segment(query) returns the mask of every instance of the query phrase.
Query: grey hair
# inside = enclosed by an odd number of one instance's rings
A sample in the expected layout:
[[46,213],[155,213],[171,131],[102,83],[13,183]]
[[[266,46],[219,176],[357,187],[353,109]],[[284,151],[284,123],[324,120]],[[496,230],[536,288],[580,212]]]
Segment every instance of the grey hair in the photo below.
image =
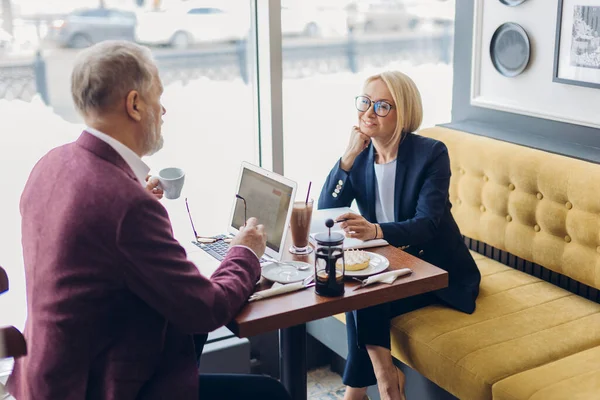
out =
[[84,116],[91,112],[103,112],[113,107],[131,91],[136,90],[143,94],[152,87],[153,79],[156,68],[151,52],[148,48],[126,41],[104,41],[80,52],[76,59],[74,68],[71,77],[71,87],[72,97],[76,108]]

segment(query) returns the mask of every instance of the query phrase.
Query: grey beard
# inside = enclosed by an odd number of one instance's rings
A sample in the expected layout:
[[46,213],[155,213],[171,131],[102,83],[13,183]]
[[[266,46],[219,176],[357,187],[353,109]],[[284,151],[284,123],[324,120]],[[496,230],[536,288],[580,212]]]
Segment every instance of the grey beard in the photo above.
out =
[[150,156],[151,156],[161,150],[164,144],[164,139],[161,134],[157,141],[155,141],[153,146],[150,146],[150,150],[149,150],[147,155]]

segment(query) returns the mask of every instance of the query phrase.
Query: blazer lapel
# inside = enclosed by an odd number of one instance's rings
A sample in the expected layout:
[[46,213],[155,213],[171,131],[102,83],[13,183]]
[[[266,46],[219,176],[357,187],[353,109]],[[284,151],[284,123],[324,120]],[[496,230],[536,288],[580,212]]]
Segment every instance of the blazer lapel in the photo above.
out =
[[400,144],[399,146],[396,165],[396,175],[394,191],[394,215],[395,221],[401,221],[402,197],[407,166],[411,164],[409,158],[411,155],[410,149],[412,141],[412,134],[409,133]]
[[132,170],[124,159],[107,143],[86,131],[84,130],[76,142],[76,144],[88,150],[99,157],[119,167],[133,179],[137,181],[135,175]]
[[376,220],[375,204],[376,198],[375,200],[376,183],[374,169],[374,155],[375,153],[374,146],[370,143],[369,151],[365,168],[365,181],[367,197],[367,203],[368,215],[365,217],[371,222],[375,222]]

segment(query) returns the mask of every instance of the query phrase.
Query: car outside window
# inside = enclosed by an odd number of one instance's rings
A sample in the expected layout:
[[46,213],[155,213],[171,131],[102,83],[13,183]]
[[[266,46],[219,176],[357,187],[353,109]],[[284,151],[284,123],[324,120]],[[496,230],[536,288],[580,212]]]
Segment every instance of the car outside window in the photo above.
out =
[[76,14],[77,15],[84,17],[106,17],[109,15],[109,11],[105,9],[91,9],[89,10],[84,10]]
[[193,8],[195,9],[190,9],[187,14],[198,15],[219,14],[223,12],[222,10],[215,8]]

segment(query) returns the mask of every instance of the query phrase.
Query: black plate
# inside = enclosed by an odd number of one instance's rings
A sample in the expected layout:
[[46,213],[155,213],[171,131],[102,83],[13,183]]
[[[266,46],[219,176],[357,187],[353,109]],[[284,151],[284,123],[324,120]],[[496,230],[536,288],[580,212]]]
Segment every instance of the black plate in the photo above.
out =
[[526,68],[529,62],[531,49],[529,39],[525,30],[518,24],[509,22],[504,24],[497,28],[492,37],[490,45],[490,54],[492,63],[498,72],[507,77],[513,77],[522,73]]
[[508,6],[517,6],[521,4],[527,0],[500,0],[501,3]]

